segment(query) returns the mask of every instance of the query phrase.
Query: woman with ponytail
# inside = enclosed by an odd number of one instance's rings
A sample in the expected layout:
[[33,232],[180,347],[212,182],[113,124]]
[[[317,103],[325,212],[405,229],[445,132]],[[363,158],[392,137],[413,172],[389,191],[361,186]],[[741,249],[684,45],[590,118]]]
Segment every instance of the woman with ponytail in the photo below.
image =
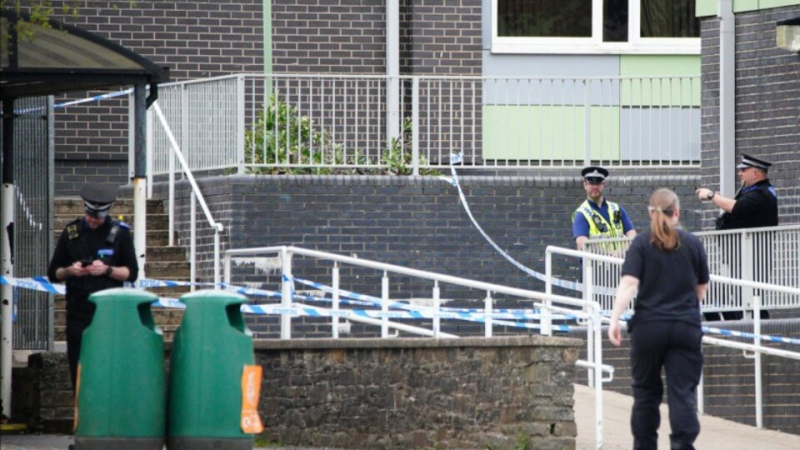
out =
[[658,449],[659,407],[663,398],[662,367],[666,374],[670,423],[672,432],[670,438],[672,450],[694,450],[693,444],[700,431],[696,410],[696,390],[702,371],[703,359],[701,351],[702,338],[700,304],[706,292],[709,276],[706,253],[699,239],[681,229],[679,224],[680,208],[678,198],[670,189],[661,188],[652,194],[648,208],[651,223],[648,231],[636,236],[626,254],[608,333],[609,340],[618,347],[621,342],[620,318],[635,295],[634,316],[628,322],[628,332],[631,342],[631,360],[634,402],[631,418],[631,427],[634,440],[634,449]]

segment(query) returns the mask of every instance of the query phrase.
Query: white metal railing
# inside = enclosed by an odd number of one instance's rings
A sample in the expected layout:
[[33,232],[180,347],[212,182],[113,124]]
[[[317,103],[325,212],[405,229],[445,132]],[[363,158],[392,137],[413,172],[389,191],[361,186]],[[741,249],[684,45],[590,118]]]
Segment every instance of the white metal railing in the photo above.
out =
[[[748,314],[752,312],[753,297],[759,296],[764,310],[800,308],[800,297],[792,291],[782,291],[778,287],[800,288],[800,229],[800,225],[701,232],[694,233],[703,243],[707,254],[710,273],[720,276],[763,283],[762,288],[755,289],[751,286],[717,282],[712,279],[702,308],[704,312],[742,311]],[[595,277],[594,281],[600,292],[595,293],[595,298],[607,311],[613,303],[613,293],[620,278],[620,265],[598,261],[592,268]],[[623,256],[632,238],[619,238],[604,240],[591,240],[586,243],[586,251],[597,254]]]
[[[595,381],[595,403],[597,448],[602,448],[602,383],[610,381],[613,374],[613,367],[602,364],[601,316],[597,303],[572,298],[489,283],[330,253],[294,247],[278,246],[271,247],[225,250],[223,263],[225,284],[230,285],[235,260],[242,259],[248,262],[254,262],[254,257],[278,256],[278,264],[269,265],[274,271],[279,265],[281,274],[281,339],[290,339],[292,314],[288,313],[296,306],[306,307],[306,305],[295,302],[294,281],[292,270],[294,256],[303,256],[330,262],[332,305],[329,311],[340,311],[340,264],[382,272],[380,305],[383,314],[380,320],[350,315],[349,320],[380,326],[382,338],[394,337],[388,333],[389,328],[437,338],[453,338],[458,337],[440,332],[440,317],[447,315],[441,310],[440,297],[440,284],[449,284],[485,292],[484,302],[485,332],[486,337],[492,336],[494,295],[499,294],[530,301],[534,307],[541,309],[542,324],[541,329],[542,334],[551,334],[550,317],[555,312],[566,313],[586,321],[588,333],[591,337],[589,341],[591,360],[576,362],[578,366],[589,369]],[[432,330],[389,321],[389,302],[396,302],[389,297],[389,274],[427,280],[433,283],[432,292]],[[333,338],[338,338],[339,316],[334,313],[330,315]],[[609,373],[609,378],[603,378],[603,373]]]
[[[395,170],[401,164],[413,171],[446,167],[451,153],[463,153],[462,167],[503,169],[525,167],[548,168],[579,167],[591,162],[616,167],[651,167],[700,166],[700,77],[616,77],[594,78],[453,77],[403,76],[391,79],[386,76],[241,74],[161,85],[159,97],[165,114],[192,170],[234,169],[239,173],[269,170],[310,168],[322,171],[346,168]],[[157,175],[169,172],[169,141],[158,132],[153,137],[154,153],[153,170]],[[399,85],[398,111],[388,111],[386,87],[394,82]],[[386,128],[402,129],[399,140],[392,144]],[[397,122],[387,128],[387,117]]]
[[[795,352],[762,346],[761,339],[761,322],[760,313],[762,306],[760,296],[754,296],[748,307],[752,313],[754,327],[753,336],[753,344],[749,344],[705,336],[703,338],[704,344],[743,350],[753,352],[755,383],[755,397],[756,421],[758,429],[763,427],[762,363],[760,355],[765,354],[791,359],[800,360],[800,352]],[[593,299],[593,292],[594,284],[592,279],[595,271],[591,269],[594,262],[600,262],[620,267],[624,260],[617,256],[611,256],[591,253],[551,246],[547,246],[546,251],[547,283],[547,293],[552,290],[552,255],[557,254],[583,260],[583,292],[584,300]],[[758,292],[780,293],[789,295],[800,296],[800,288],[772,285],[757,281],[736,279],[712,274],[710,284],[716,283],[721,286],[731,286]],[[698,410],[703,413],[703,387],[702,382],[698,388]],[[587,333],[587,340],[590,340],[587,349],[598,348],[590,341],[594,338],[591,333]],[[594,355],[587,353],[587,360],[592,364]],[[590,371],[588,379],[591,386],[594,372]],[[609,317],[602,315],[603,320],[610,321]],[[767,231],[776,232],[775,228]],[[599,310],[606,309],[600,306]],[[608,250],[609,246],[603,247]]]
[[[190,204],[190,250],[191,254],[190,261],[190,280],[193,284],[196,280],[196,224],[195,201],[199,203],[209,225],[214,231],[214,285],[220,285],[220,234],[224,229],[222,224],[215,221],[206,203],[203,195],[182,152],[162,111],[158,102],[154,102],[152,108],[164,133],[168,140],[171,153],[168,159],[171,167],[169,174],[169,213],[168,240],[169,246],[174,246],[174,240],[175,172],[172,167],[176,158],[179,163],[183,173],[189,181],[191,187]],[[148,160],[152,160],[152,155],[148,155]]]

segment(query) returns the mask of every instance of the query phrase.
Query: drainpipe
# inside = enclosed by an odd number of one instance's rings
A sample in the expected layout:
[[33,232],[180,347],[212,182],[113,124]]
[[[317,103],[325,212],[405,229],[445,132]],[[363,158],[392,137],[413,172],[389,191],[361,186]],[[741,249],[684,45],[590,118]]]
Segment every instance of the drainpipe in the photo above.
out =
[[[0,231],[0,276],[14,276],[12,251],[13,247],[13,232],[15,208],[15,192],[13,162],[14,99],[4,99],[2,105],[2,154],[3,158],[2,169],[2,191],[0,195],[2,206],[0,210],[0,223],[2,227]],[[2,415],[11,418],[12,369],[13,357],[13,288],[7,284],[2,284],[0,290],[2,305],[0,309],[2,316],[0,336],[0,387],[0,399],[2,399]]]
[[386,99],[387,111],[386,123],[387,145],[390,145],[392,138],[400,138],[400,126],[399,95],[400,91],[399,70],[399,0],[387,0],[386,5],[386,61],[387,83]]
[[719,133],[720,167],[719,165],[720,192],[723,196],[733,198],[737,189],[735,165],[736,146],[735,137],[735,18],[733,10],[733,0],[718,0],[717,10],[720,21],[720,66],[719,73],[720,83],[719,106],[720,128]]

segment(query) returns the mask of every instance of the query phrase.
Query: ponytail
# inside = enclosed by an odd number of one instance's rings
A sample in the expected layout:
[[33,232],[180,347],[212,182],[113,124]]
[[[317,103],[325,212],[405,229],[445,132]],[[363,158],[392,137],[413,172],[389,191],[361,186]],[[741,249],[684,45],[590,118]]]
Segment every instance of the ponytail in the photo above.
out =
[[674,192],[666,188],[662,188],[657,190],[651,195],[649,208],[651,221],[651,234],[650,243],[656,246],[660,250],[669,252],[677,249],[680,243],[677,225],[673,220],[673,216],[679,207],[679,200]]

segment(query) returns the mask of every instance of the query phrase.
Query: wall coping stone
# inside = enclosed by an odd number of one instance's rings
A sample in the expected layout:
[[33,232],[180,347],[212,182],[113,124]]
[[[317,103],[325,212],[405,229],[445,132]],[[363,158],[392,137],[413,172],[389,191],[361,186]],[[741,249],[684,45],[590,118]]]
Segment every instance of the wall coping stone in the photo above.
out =
[[535,336],[511,336],[507,337],[473,337],[454,339],[411,338],[385,339],[360,338],[356,339],[296,339],[286,340],[262,339],[254,340],[254,349],[259,350],[274,350],[347,349],[406,348],[461,348],[465,347],[480,348],[513,347],[527,347],[531,346],[546,347],[580,347],[584,345],[582,339],[561,337]]

